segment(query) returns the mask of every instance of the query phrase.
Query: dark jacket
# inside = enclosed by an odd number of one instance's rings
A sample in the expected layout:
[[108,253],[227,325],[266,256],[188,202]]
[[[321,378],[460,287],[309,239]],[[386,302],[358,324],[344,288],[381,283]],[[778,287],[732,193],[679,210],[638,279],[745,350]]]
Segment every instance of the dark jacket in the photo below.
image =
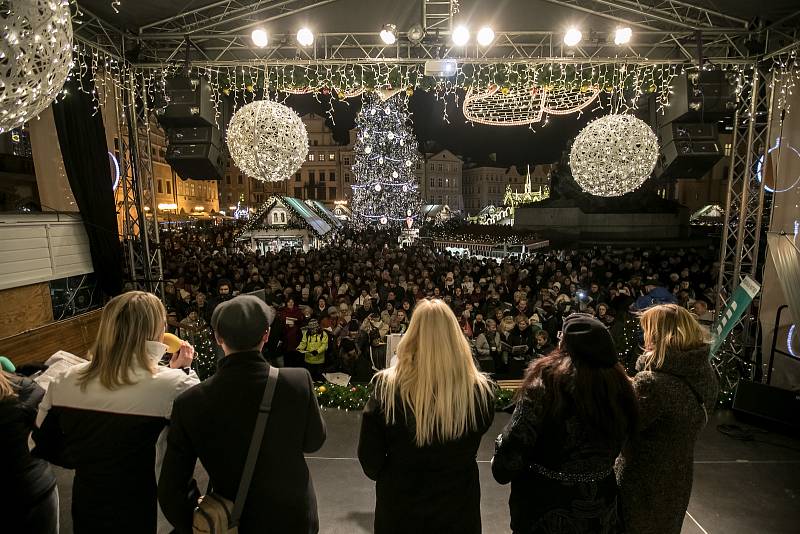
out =
[[28,437],[35,424],[37,408],[45,393],[43,389],[30,379],[7,375],[17,396],[0,401],[0,453],[3,459],[3,481],[0,485],[0,501],[9,512],[3,522],[7,526],[6,520],[13,521],[15,517],[24,515],[25,511],[46,497],[55,485],[56,481],[49,464],[45,461],[33,457],[30,453],[28,445]]
[[551,397],[540,379],[522,399],[517,402],[512,418],[496,441],[496,449],[492,464],[493,477],[501,484],[511,483],[511,495],[509,501],[512,531],[516,534],[561,534],[565,532],[576,534],[613,534],[622,531],[618,513],[617,488],[612,468],[623,443],[600,437],[583,423],[569,404],[564,414],[554,415],[549,407]]
[[439,442],[421,448],[416,446],[413,415],[409,414],[390,425],[386,425],[384,409],[373,396],[364,408],[358,450],[359,459],[365,474],[376,482],[375,534],[400,533],[451,533],[468,534],[481,532],[480,503],[480,488],[476,456],[482,435],[487,431],[494,418],[493,398],[488,399],[488,411],[478,416],[478,428],[455,441],[443,443]]
[[[52,381],[39,407],[38,428],[32,435],[36,444],[33,454],[66,468],[75,470],[72,491],[72,508],[73,530],[75,534],[92,533],[148,534],[156,532],[156,442],[169,421],[173,401],[181,392],[199,382],[196,375],[188,376],[182,370],[159,367],[155,376],[148,369],[138,368],[133,372],[135,383],[109,391],[94,378],[83,390],[77,382],[86,364],[78,364]],[[148,353],[153,358],[159,358],[167,348],[160,343],[148,342]]]
[[[617,463],[616,470],[622,493],[626,527],[635,534],[679,534],[688,504],[692,486],[694,447],[700,431],[706,424],[706,414],[710,417],[717,400],[718,390],[717,379],[709,361],[709,351],[706,347],[693,351],[667,354],[664,364],[657,372],[641,371],[633,379],[639,400],[640,412],[640,431],[630,439]],[[702,406],[691,388],[704,400]],[[637,369],[642,370],[642,357],[637,362]]]
[[[166,453],[158,485],[159,500],[165,515],[179,533],[191,533],[192,514],[198,495],[192,478],[198,457],[207,472],[214,491],[233,501],[236,495],[268,373],[268,366],[258,351],[232,354],[223,358],[215,375],[176,399],[173,409]],[[315,492],[303,453],[317,451],[325,441],[326,433],[309,373],[305,369],[281,368],[262,445],[238,531],[243,534],[268,531],[285,534],[315,533],[319,530]]]

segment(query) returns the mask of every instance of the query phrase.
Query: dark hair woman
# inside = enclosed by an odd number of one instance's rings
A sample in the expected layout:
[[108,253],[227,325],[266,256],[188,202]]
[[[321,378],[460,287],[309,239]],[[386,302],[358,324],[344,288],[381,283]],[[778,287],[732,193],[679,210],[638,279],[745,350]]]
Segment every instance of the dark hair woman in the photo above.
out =
[[603,532],[610,534],[621,531],[621,520],[618,514],[618,493],[613,466],[625,440],[636,426],[637,406],[634,390],[622,366],[618,363],[612,339],[608,331],[599,320],[584,314],[574,314],[565,319],[559,348],[549,355],[534,362],[528,369],[517,399],[512,419],[497,439],[492,468],[495,479],[502,484],[511,482],[510,512],[512,532],[542,534]]

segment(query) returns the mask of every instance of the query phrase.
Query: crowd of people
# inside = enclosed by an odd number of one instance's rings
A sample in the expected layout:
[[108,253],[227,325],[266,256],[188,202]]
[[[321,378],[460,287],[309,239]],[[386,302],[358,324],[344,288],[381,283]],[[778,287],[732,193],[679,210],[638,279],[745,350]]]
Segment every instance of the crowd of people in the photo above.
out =
[[262,254],[235,247],[235,226],[175,230],[164,239],[165,301],[172,324],[191,332],[207,332],[213,307],[235,295],[263,290],[266,301],[278,310],[279,319],[266,350],[272,361],[281,365],[308,366],[316,380],[324,370],[338,370],[368,381],[372,369],[384,366],[387,335],[405,333],[417,302],[425,298],[442,298],[454,312],[481,368],[498,378],[518,378],[531,360],[547,355],[555,346],[564,317],[576,311],[595,316],[609,328],[621,361],[631,373],[639,350],[639,339],[627,327],[635,323],[630,312],[657,303],[675,303],[694,312],[702,324],[711,324],[718,264],[714,249],[656,249],[601,247],[555,250],[509,258],[501,262],[434,250],[423,244],[402,248],[384,234],[356,235],[344,233],[326,248],[302,253],[290,251]]

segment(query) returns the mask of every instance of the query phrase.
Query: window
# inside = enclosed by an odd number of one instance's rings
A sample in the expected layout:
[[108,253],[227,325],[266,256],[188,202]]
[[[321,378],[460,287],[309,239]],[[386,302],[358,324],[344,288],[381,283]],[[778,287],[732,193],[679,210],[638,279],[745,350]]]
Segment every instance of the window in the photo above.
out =
[[434,187],[435,185],[435,178],[431,177],[430,180],[430,187]]
[[275,223],[279,222],[279,215],[277,212],[273,212],[273,223]]
[[[308,161],[312,161],[311,162],[315,161],[315,155],[313,153],[309,153],[308,157]],[[315,143],[316,145],[316,142]]]
[[239,185],[242,185],[243,183],[243,175],[241,174],[238,175],[238,179],[237,181]]
[[226,175],[226,184],[229,185],[231,184],[231,180],[230,175]]
[[299,198],[303,197],[302,196],[302,188],[295,187],[294,190],[294,197]]
[[326,192],[325,187],[319,187],[317,195],[317,198],[320,200],[326,200],[326,196],[325,194]]
[[439,187],[443,187],[443,180],[440,176],[437,181],[438,188]]
[[295,175],[295,182],[300,182],[301,180],[301,173],[299,172],[298,171]]
[[724,155],[726,156],[730,156],[732,151],[732,144],[730,143],[725,143],[724,148]]
[[325,171],[320,171],[319,182],[324,182],[326,177],[326,175]]
[[[313,142],[313,146],[318,146],[318,140],[314,139]],[[313,160],[313,155],[311,160],[312,162]]]
[[162,181],[163,180],[159,179],[157,181],[157,192],[159,193],[163,193],[162,188]]
[[344,181],[347,183],[351,182],[350,181],[350,173],[346,172],[344,174]]
[[337,191],[335,187],[329,187],[328,190],[328,195],[330,200],[332,200],[336,198]]
[[166,190],[167,194],[172,194],[171,187],[171,183],[170,181],[166,181]]
[[308,179],[310,184],[314,184],[315,180],[315,171],[309,171],[308,175]]
[[335,153],[330,153],[328,158],[330,162],[331,161],[335,161]]
[[343,164],[346,165],[350,165],[350,157],[348,156],[343,156]]
[[285,223],[286,221],[286,214],[283,212],[281,212],[280,217],[282,223]]
[[443,163],[442,165],[441,163],[437,165],[437,170],[439,171],[443,171]]
[[329,174],[329,179],[331,182],[335,182],[336,180],[336,175],[334,171],[331,171]]

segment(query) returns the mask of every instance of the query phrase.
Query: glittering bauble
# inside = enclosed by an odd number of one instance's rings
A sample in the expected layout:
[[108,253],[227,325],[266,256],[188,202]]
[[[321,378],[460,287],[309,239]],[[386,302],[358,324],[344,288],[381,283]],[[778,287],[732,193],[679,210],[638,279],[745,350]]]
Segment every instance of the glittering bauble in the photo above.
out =
[[386,216],[382,216],[384,217],[381,217],[380,222],[381,224],[386,225],[388,222],[388,220]]
[[381,185],[379,184],[375,184],[374,189],[376,192],[380,192],[382,189]]
[[406,91],[406,95],[408,96],[412,96],[414,92],[413,90],[414,89],[409,87]]
[[394,133],[393,132],[389,132],[387,135],[387,137],[389,140],[393,140],[395,137]]
[[227,142],[230,153],[236,165],[248,176],[259,180],[272,182],[286,180],[298,170],[307,157],[308,151],[308,136],[303,122],[295,112],[283,104],[268,100],[259,100],[246,105],[236,111],[228,126]]
[[323,385],[318,388],[318,390],[320,394],[324,394],[327,390],[326,386]]
[[369,133],[367,132],[363,132],[363,137],[364,139],[368,139],[369,137]]
[[412,214],[412,210],[408,209],[410,210],[407,210],[407,214],[410,218]]
[[396,179],[397,178],[399,177],[399,173],[397,171],[393,171],[392,173],[392,177]]
[[0,41],[0,109],[0,133],[13,129],[36,117],[51,104],[61,90],[72,66],[72,29],[69,0],[7,0],[0,3],[0,26],[2,30]]
[[412,162],[410,160],[406,160],[405,164],[407,168],[412,166]]
[[406,220],[406,224],[409,229],[413,226],[413,218],[409,217]]
[[400,146],[404,146],[405,145],[405,141],[402,139],[401,138],[399,142]]
[[593,195],[607,197],[620,196],[639,188],[653,171],[659,152],[658,140],[651,128],[643,121],[631,115],[614,114],[602,117],[591,122],[577,135],[570,152],[569,163],[574,179],[583,190]]
[[370,110],[370,114],[372,115],[375,115],[377,111],[375,108],[373,108]]
[[367,146],[364,149],[364,151],[366,154],[370,154],[372,152],[372,148],[371,146]]
[[380,156],[378,160],[379,164],[383,164],[384,163],[384,159],[385,158],[381,157]]
[[404,192],[408,192],[409,189],[407,185],[403,185],[402,187],[402,191]]

